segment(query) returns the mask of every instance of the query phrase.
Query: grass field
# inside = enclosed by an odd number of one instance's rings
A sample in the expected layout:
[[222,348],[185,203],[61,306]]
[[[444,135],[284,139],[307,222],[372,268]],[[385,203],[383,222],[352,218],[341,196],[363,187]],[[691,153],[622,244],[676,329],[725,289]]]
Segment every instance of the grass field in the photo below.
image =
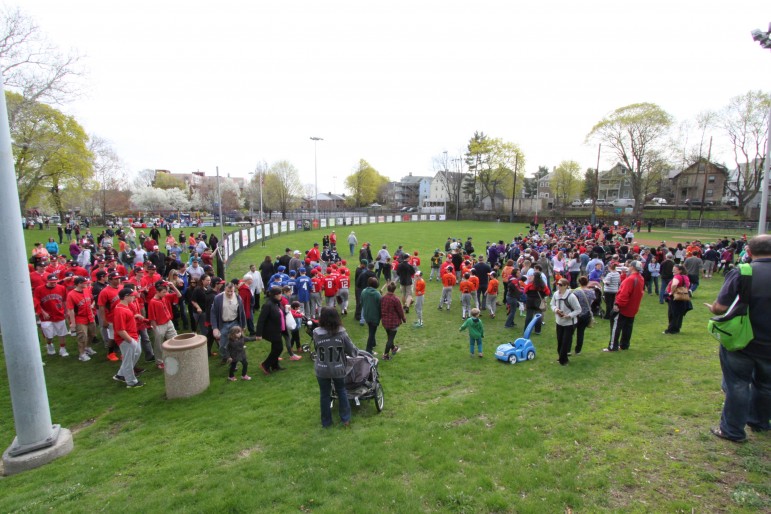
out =
[[[645,296],[628,353],[604,354],[609,328],[604,320],[588,331],[584,351],[566,367],[557,365],[553,316],[536,340],[537,359],[512,366],[493,360],[494,347],[521,334],[523,317],[515,330],[503,329],[503,315],[494,320],[485,317],[485,359],[469,359],[467,335],[457,332],[461,322],[457,292],[450,313],[436,311],[440,286],[429,281],[423,329],[413,328],[414,312],[396,336],[403,352],[380,365],[386,408],[379,415],[371,401],[354,408],[352,429],[320,429],[317,383],[309,359],[283,363],[289,370],[267,378],[257,371],[267,351],[267,343],[249,343],[250,382],[227,383],[225,369],[211,362],[212,386],[203,394],[186,400],[166,401],[161,372],[148,371],[144,389],[128,390],[110,379],[117,366],[98,358],[88,362],[44,356],[52,419],[74,431],[75,451],[43,468],[0,480],[0,512],[115,512],[434,512],[758,512],[771,510],[771,436],[750,433],[750,442],[739,446],[712,437],[708,429],[718,423],[722,401],[717,345],[705,332],[707,313],[699,303],[713,300],[722,280],[703,281],[680,335],[663,337],[667,312],[654,296]],[[509,239],[525,227],[491,223],[438,223],[367,225],[354,227],[360,242],[419,251],[426,271],[430,253],[449,237],[472,238],[479,249],[488,240]],[[321,238],[321,232],[301,232],[268,241],[265,248],[252,248],[237,255],[228,267],[228,278],[239,276],[252,264],[284,252],[284,247],[306,249]],[[0,430],[7,448],[14,433],[7,378],[0,376]],[[698,234],[653,230],[650,242],[692,240]],[[363,348],[367,333],[349,316],[345,323],[355,343]],[[336,227],[341,249],[351,227]],[[376,351],[382,351],[386,339],[380,331]]]

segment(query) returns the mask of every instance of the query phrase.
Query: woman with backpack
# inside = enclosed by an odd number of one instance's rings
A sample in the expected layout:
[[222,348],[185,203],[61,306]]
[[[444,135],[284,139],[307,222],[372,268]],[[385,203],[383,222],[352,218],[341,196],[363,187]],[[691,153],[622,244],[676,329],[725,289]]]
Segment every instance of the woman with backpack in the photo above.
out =
[[558,362],[563,366],[569,363],[568,356],[572,343],[572,339],[576,326],[578,317],[582,311],[579,301],[575,294],[569,288],[569,283],[566,278],[561,278],[557,283],[557,290],[553,296],[551,302],[551,309],[555,314],[557,341]]

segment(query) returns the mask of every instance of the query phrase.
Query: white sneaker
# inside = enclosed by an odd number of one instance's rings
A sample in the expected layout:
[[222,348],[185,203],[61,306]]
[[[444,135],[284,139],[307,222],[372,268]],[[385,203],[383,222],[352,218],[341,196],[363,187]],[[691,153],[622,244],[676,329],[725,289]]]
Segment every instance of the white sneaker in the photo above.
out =
[[60,347],[59,354],[62,357],[68,357],[69,355],[65,347]]
[[84,353],[80,355],[78,359],[83,362],[89,361],[91,360],[90,356],[86,353]]
[[92,356],[97,354],[97,352],[91,348],[89,347],[87,348],[86,348],[85,352],[88,356]]
[[47,343],[47,354],[50,355],[55,355],[56,353],[54,345],[49,343],[48,345]]

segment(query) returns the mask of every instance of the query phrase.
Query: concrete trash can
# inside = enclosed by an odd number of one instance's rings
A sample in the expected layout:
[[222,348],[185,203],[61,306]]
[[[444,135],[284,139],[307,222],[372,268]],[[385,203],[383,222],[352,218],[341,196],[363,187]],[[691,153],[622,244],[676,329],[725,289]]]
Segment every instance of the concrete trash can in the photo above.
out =
[[196,395],[207,389],[210,383],[209,369],[206,342],[206,336],[190,333],[184,333],[165,341],[162,345],[164,352],[164,373],[167,399],[182,398]]

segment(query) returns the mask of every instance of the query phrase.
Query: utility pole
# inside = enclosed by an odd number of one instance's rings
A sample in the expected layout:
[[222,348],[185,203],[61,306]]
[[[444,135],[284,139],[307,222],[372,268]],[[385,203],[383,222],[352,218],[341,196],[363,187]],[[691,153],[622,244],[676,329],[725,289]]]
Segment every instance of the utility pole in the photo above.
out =
[[597,199],[599,192],[599,169],[601,150],[601,142],[598,146],[598,151],[597,164],[595,170],[595,181],[593,189],[592,208],[591,219],[591,223],[593,226],[596,222],[596,207]]
[[[709,172],[708,167],[710,163],[711,155],[712,137],[710,137],[707,160],[704,167],[704,173],[703,188],[701,198],[701,205],[700,207],[699,222],[701,226],[705,206],[706,192],[708,181],[708,176]],[[698,166],[697,171],[698,173]]]

